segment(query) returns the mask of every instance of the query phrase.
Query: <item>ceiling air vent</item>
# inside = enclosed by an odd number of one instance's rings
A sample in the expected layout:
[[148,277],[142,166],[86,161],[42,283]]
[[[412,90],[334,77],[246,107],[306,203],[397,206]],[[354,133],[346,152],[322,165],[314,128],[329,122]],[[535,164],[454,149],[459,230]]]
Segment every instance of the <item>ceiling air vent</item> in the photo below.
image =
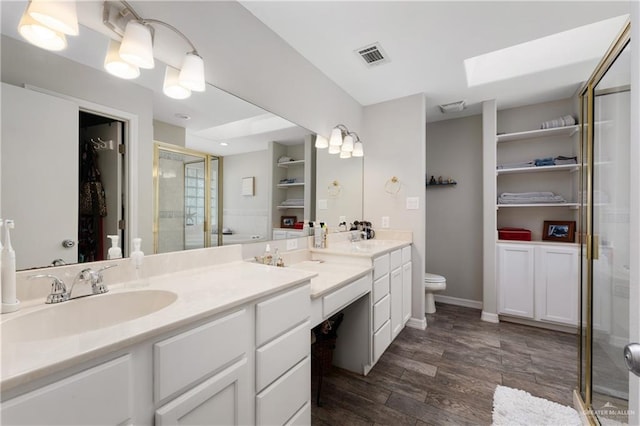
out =
[[364,61],[367,66],[379,65],[383,63],[390,62],[386,54],[383,50],[379,43],[375,43],[356,50],[356,52]]

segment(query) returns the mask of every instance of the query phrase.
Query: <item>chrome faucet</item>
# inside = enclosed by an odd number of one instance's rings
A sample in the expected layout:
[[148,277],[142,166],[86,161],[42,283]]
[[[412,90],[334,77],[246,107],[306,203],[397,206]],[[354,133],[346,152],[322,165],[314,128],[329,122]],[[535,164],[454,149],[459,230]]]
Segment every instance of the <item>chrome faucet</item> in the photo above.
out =
[[[63,280],[52,274],[41,274],[29,276],[29,279],[42,278],[52,278],[51,292],[47,297],[45,303],[49,304],[58,303],[73,299],[91,295],[100,294],[108,292],[108,288],[103,281],[102,271],[119,265],[108,265],[96,271],[90,268],[86,268],[80,271],[75,277],[70,289],[68,290]],[[78,283],[91,284],[82,287],[86,289],[78,293],[73,291]]]

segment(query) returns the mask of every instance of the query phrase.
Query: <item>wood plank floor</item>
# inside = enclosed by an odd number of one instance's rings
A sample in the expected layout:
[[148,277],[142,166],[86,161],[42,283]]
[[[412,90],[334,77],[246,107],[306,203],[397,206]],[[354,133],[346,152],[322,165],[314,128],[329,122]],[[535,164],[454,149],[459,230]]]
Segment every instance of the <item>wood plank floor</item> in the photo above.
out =
[[[491,425],[493,392],[498,384],[528,391],[534,395],[572,407],[572,392],[577,383],[577,339],[575,335],[504,322],[494,324],[481,321],[479,310],[438,303],[436,314],[427,315],[427,330],[405,328],[366,377],[336,368],[324,377],[321,395],[321,407],[316,406],[315,377],[312,381],[312,425]],[[337,346],[341,342],[338,331]]]

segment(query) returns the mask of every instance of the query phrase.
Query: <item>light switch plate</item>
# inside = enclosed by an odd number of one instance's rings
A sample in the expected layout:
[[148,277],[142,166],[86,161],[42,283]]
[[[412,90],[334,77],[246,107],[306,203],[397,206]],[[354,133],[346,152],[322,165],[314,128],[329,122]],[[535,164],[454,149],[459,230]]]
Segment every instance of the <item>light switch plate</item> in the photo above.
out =
[[406,200],[406,209],[409,210],[415,210],[419,209],[419,197],[407,197]]
[[383,216],[381,220],[381,227],[386,229],[390,227],[390,220],[389,216]]
[[318,199],[317,202],[317,208],[320,210],[327,210],[328,208],[328,204],[326,199]]
[[298,248],[298,243],[297,239],[287,239],[286,244],[286,249],[289,250],[294,250]]

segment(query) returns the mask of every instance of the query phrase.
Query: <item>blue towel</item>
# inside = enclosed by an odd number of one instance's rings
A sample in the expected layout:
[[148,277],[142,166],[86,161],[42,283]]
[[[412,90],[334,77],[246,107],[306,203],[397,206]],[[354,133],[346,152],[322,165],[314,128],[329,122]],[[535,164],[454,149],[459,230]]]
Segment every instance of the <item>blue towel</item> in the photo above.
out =
[[549,157],[547,158],[539,159],[535,159],[535,165],[538,166],[548,166],[553,165],[555,164],[553,158]]

